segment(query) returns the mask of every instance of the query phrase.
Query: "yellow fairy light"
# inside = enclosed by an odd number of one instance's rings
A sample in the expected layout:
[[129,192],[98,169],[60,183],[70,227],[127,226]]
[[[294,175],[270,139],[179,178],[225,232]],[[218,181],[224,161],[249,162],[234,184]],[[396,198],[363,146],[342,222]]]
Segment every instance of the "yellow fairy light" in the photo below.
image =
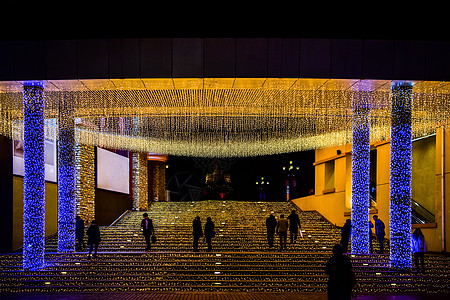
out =
[[[372,107],[370,115],[371,143],[390,138],[391,81],[381,80],[309,79],[297,78],[171,78],[143,79],[76,80],[60,80],[46,81],[45,106],[45,116],[49,119],[58,115],[59,102],[68,92],[74,103],[74,114],[77,120],[75,133],[77,142],[88,145],[130,150],[137,152],[157,152],[176,155],[220,157],[227,156],[250,156],[291,152],[343,145],[352,141],[352,97],[367,97]],[[429,135],[439,126],[448,123],[450,116],[450,85],[446,82],[419,82],[414,84],[413,98],[412,127],[413,138]],[[1,82],[0,87],[0,135],[21,137],[23,130],[22,95],[17,82]],[[53,135],[57,130],[57,124],[47,123],[45,127],[46,137]]]

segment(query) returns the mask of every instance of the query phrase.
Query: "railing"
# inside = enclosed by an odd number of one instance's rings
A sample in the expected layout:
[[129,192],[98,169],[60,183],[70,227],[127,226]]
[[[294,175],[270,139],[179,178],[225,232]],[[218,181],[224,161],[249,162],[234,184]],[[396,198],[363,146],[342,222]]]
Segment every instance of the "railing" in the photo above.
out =
[[132,211],[130,210],[125,210],[127,211],[123,211],[125,212],[121,214],[116,220],[112,222],[109,226],[113,226],[118,222],[126,215],[130,212]]
[[[412,199],[411,207],[412,205],[412,224],[419,224],[434,223],[435,221],[435,215],[428,210],[416,201]],[[375,207],[377,202],[375,197],[376,193],[376,192],[370,194],[369,199],[370,197],[370,202],[369,206],[371,207]]]
[[411,204],[412,208],[412,222],[413,224],[417,224],[434,223],[435,221],[435,215],[428,210],[420,204],[414,200],[413,199]]

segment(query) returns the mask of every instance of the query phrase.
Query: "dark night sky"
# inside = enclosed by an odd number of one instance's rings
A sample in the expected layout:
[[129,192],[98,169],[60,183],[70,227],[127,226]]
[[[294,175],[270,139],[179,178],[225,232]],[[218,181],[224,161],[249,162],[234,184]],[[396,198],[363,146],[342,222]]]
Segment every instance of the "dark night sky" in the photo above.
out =
[[230,174],[233,191],[227,198],[233,200],[244,200],[259,201],[259,192],[256,182],[261,181],[261,177],[270,182],[266,200],[277,201],[284,201],[286,198],[284,183],[286,171],[283,171],[283,166],[288,166],[291,160],[294,166],[298,166],[299,170],[296,172],[297,184],[297,197],[308,195],[308,190],[314,188],[314,151],[306,151],[293,153],[276,155],[240,158],[226,158],[222,159],[204,158],[197,158],[174,156],[169,156],[167,163],[168,167],[166,173],[169,189],[174,189],[175,185],[175,177],[182,181],[192,175],[188,183],[194,185],[204,185],[206,174],[213,172],[218,163],[226,174]]
[[279,2],[268,5],[255,4],[246,6],[229,3],[218,7],[191,2],[179,2],[175,5],[171,2],[156,2],[146,9],[140,5],[102,5],[94,6],[88,1],[78,1],[69,8],[40,1],[24,3],[20,1],[5,0],[1,3],[3,11],[17,14],[18,21],[12,26],[9,18],[1,18],[0,25],[4,30],[0,39],[67,39],[90,38],[146,38],[169,37],[192,37],[196,38],[217,37],[228,38],[232,37],[327,38],[442,40],[448,40],[448,11],[435,5],[417,5],[410,3],[392,1],[371,3],[364,5],[360,3],[328,2],[311,2],[303,3],[298,7],[289,2]]

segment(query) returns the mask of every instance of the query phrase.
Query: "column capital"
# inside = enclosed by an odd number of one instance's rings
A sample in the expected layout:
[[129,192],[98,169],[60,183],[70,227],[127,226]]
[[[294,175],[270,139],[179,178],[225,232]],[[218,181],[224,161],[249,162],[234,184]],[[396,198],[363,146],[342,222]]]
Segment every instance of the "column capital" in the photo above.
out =
[[393,81],[392,82],[392,89],[394,89],[404,87],[408,87],[412,88],[413,86],[413,82],[409,81],[399,80],[395,80]]

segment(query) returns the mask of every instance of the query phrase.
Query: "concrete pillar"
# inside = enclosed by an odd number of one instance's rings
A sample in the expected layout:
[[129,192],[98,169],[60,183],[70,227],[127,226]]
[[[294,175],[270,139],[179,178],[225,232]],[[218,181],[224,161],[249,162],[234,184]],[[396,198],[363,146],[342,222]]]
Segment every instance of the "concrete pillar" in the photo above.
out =
[[25,82],[23,90],[24,139],[24,187],[23,230],[23,270],[34,270],[44,267],[45,227],[45,178],[44,133],[44,87],[42,82]]
[[369,215],[370,193],[370,102],[365,92],[358,92],[353,100],[353,121],[352,126],[353,130],[352,139],[352,209],[351,220],[352,224],[351,241],[352,241],[351,248],[352,253],[365,254],[369,253]]
[[73,252],[75,249],[75,228],[76,206],[75,181],[76,177],[75,160],[75,148],[74,117],[72,104],[73,102],[69,94],[62,94],[59,105],[58,126],[59,130],[58,147],[58,252]]
[[412,85],[409,83],[399,83],[395,82],[392,88],[391,136],[390,175],[390,259],[391,267],[398,269],[406,269],[411,268],[412,263],[411,254],[411,200],[412,194],[411,190],[412,168],[412,139],[411,124],[412,102]]

